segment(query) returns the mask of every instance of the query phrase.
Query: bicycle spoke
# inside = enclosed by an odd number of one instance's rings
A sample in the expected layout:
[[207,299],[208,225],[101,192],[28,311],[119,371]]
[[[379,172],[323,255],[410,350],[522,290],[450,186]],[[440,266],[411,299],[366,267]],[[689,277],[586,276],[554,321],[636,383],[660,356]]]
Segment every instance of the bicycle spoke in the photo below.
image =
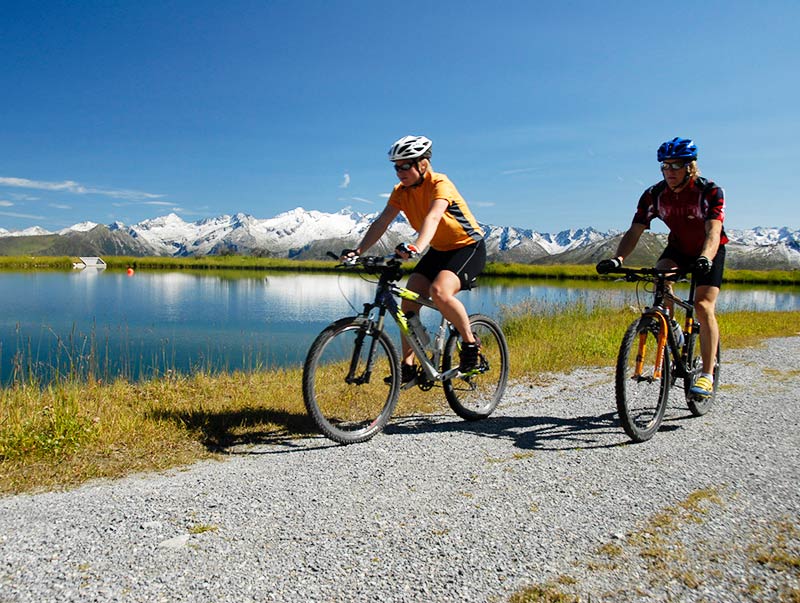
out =
[[[387,335],[373,331],[364,336],[362,322],[355,320],[337,322],[324,331],[312,345],[304,369],[304,399],[309,413],[325,435],[340,443],[352,443],[366,440],[382,429],[391,416],[397,401],[399,381],[397,353]],[[358,348],[359,334],[363,337]]]
[[[481,344],[479,369],[469,375],[451,379],[444,382],[445,395],[452,409],[461,417],[467,420],[474,420],[487,417],[494,411],[504,392],[508,376],[508,348],[500,328],[491,318],[473,314],[470,318],[473,332]],[[460,336],[454,335],[448,340],[443,360],[443,372],[459,365]]]
[[650,439],[659,429],[666,407],[670,380],[669,359],[665,353],[662,364],[656,365],[656,357],[658,349],[658,321],[646,317],[634,322],[628,329],[623,339],[617,362],[616,388],[617,404],[620,421],[627,434],[635,441],[640,442]]

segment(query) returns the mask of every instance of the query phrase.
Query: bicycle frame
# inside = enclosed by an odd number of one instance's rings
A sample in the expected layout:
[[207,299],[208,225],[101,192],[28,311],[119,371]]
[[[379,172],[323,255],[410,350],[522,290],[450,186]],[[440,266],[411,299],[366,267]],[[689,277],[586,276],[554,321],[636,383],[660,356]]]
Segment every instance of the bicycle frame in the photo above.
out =
[[[402,337],[409,345],[418,359],[426,378],[431,382],[452,379],[460,373],[458,367],[452,368],[445,372],[440,372],[438,368],[444,351],[444,347],[449,334],[454,329],[432,301],[407,288],[398,286],[395,282],[398,272],[388,269],[381,271],[374,300],[363,304],[364,308],[358,316],[366,321],[366,331],[360,335],[355,348],[350,371],[347,378],[348,382],[357,382],[359,378],[353,376],[364,334],[372,328],[383,331],[387,311],[398,326]],[[433,339],[430,358],[426,349],[413,332],[409,325],[405,314],[400,307],[395,298],[401,298],[435,310],[442,318]],[[369,317],[377,309],[377,318]],[[373,355],[373,350],[370,350],[370,359]]]
[[[653,379],[661,378],[661,367],[663,366],[664,356],[669,351],[674,362],[672,378],[690,377],[690,360],[693,356],[695,340],[700,326],[694,319],[694,298],[696,287],[695,276],[691,276],[689,293],[687,299],[676,296],[668,285],[668,281],[675,281],[686,274],[651,270],[636,271],[626,272],[626,280],[632,281],[645,279],[644,275],[650,275],[655,286],[653,305],[645,309],[641,316],[655,319],[659,325],[659,332],[657,342],[658,347],[653,372]],[[686,315],[684,325],[684,345],[680,348],[670,327],[669,310],[665,302],[670,302],[684,309]],[[644,371],[644,361],[647,342],[645,332],[639,336],[639,342],[634,377],[641,378]]]

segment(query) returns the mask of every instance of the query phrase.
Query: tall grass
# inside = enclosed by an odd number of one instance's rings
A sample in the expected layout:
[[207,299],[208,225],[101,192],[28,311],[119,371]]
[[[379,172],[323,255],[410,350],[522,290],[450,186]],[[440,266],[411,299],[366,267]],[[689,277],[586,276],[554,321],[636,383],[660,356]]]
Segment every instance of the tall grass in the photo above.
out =
[[12,270],[16,271],[23,270],[72,270],[72,259],[65,256],[0,256],[0,270]]
[[[95,477],[114,477],[142,470],[158,470],[237,450],[241,446],[278,440],[316,432],[303,407],[300,367],[288,369],[214,374],[200,370],[191,375],[168,375],[139,382],[120,378],[110,382],[99,381],[94,373],[79,377],[73,372],[45,387],[31,378],[18,380],[0,392],[0,494],[73,485]],[[541,373],[568,372],[582,366],[604,366],[611,372],[623,330],[638,316],[634,309],[578,304],[555,308],[531,304],[506,309],[502,321],[511,352],[511,378],[534,382]],[[756,344],[764,338],[800,334],[800,312],[748,312],[720,314],[723,350]],[[445,404],[440,388],[425,392],[415,389],[402,393],[398,414],[437,412]]]

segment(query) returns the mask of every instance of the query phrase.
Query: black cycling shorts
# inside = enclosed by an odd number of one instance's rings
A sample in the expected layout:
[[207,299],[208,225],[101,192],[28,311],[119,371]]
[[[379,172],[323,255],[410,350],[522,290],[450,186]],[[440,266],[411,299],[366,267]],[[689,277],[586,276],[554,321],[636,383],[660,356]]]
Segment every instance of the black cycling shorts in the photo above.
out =
[[[696,284],[702,286],[713,286],[720,289],[722,282],[726,251],[724,245],[720,245],[717,254],[712,260],[712,268],[708,274],[696,274]],[[668,259],[674,262],[682,269],[688,269],[692,268],[697,257],[687,255],[668,244],[659,259]]]
[[485,267],[486,261],[486,248],[485,243],[483,239],[476,243],[457,249],[449,251],[441,251],[431,248],[426,252],[414,268],[413,273],[418,273],[425,277],[432,283],[440,271],[447,270],[453,272],[458,276],[461,282],[461,290],[469,290],[475,285],[475,280]]

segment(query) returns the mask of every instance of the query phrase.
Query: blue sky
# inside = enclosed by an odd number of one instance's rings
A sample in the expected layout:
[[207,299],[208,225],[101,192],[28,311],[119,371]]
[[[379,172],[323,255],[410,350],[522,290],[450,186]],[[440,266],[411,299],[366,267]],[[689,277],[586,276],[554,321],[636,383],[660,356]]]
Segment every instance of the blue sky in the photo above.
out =
[[361,212],[379,211],[396,180],[386,155],[390,143],[404,134],[425,134],[434,141],[433,168],[450,176],[481,222],[552,232],[591,225],[602,230],[627,228],[642,189],[660,179],[655,153],[661,142],[674,136],[692,137],[699,146],[701,171],[726,189],[728,227],[800,226],[795,164],[800,138],[800,3],[795,0],[680,2],[523,1],[402,3],[329,1],[3,0],[3,26],[0,32],[0,227],[13,230],[39,225],[52,231],[81,221],[134,223],[174,211],[187,221],[241,212],[263,219],[297,207],[331,213],[348,207]]

